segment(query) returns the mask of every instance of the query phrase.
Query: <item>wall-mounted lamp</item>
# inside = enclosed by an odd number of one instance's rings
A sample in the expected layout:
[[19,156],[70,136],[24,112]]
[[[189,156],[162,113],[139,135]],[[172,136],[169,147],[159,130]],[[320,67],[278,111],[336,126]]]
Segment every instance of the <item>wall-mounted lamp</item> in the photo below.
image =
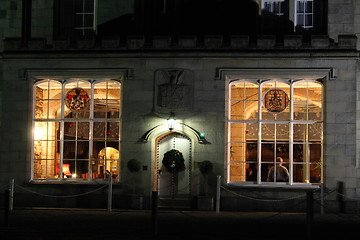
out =
[[171,112],[168,119],[167,120],[168,129],[171,131],[174,129],[176,121],[175,114],[174,112]]

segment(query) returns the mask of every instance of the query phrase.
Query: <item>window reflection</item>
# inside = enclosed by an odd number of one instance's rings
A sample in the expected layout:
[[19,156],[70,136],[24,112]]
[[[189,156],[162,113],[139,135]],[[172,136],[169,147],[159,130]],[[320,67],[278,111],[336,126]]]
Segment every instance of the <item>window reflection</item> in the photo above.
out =
[[[102,179],[106,177],[104,174],[107,170],[113,174],[114,178],[119,179],[119,160],[120,122],[120,83],[115,81],[91,81],[81,80],[65,81],[45,80],[37,82],[34,86],[33,147],[33,179],[83,180]],[[68,108],[65,104],[67,91],[75,88],[81,89],[88,94],[90,105],[77,111]],[[101,100],[94,100],[94,95]],[[104,166],[100,172],[100,166]]]
[[[230,84],[230,110],[229,159],[230,163],[229,176],[229,182],[267,182],[270,169],[276,169],[280,164],[277,159],[281,158],[281,164],[289,173],[288,183],[322,183],[322,134],[323,130],[322,95],[322,84],[314,80],[302,80],[290,81],[280,80],[270,80],[260,83],[253,81],[238,80]],[[260,87],[262,96],[252,95],[252,102],[265,101],[264,94],[272,89],[280,89],[288,94],[290,103],[282,112],[274,113],[266,109],[263,104],[256,104],[256,107],[245,107],[251,102],[246,100],[248,92],[257,91]],[[278,182],[276,179],[270,182]],[[256,101],[253,96],[257,96]],[[256,173],[256,177],[252,174]]]

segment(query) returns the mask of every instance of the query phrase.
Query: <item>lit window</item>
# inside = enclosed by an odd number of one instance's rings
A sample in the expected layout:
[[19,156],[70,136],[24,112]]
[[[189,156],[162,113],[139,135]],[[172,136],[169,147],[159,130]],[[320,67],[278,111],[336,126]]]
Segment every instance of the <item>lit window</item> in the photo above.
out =
[[284,0],[265,0],[263,3],[263,8],[266,12],[271,13],[278,16],[283,16],[284,14]]
[[121,83],[116,81],[78,80],[71,81],[43,80],[34,83],[33,146],[33,180],[83,180],[104,179],[108,177],[107,172],[111,173],[115,179],[119,179],[120,143],[120,100]]
[[314,11],[313,0],[297,0],[296,3],[296,9],[295,22],[295,26],[299,26],[306,29],[308,28],[312,28],[313,26],[313,19]]
[[322,108],[323,88],[321,83],[315,80],[292,80],[272,79],[267,81],[247,80],[238,80],[230,81],[229,94],[228,147],[228,183],[243,182],[282,184],[308,183],[317,184],[322,183],[323,166],[322,162],[323,156],[323,112]]

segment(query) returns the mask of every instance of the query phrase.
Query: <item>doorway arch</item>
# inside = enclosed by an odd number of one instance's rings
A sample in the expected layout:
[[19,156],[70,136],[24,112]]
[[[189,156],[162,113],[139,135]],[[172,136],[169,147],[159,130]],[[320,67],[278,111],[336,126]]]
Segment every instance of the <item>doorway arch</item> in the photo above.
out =
[[[166,198],[179,199],[190,198],[191,181],[192,165],[192,140],[186,135],[182,133],[176,132],[171,132],[162,135],[156,138],[155,145],[155,158],[153,175],[154,179],[153,184],[153,190],[158,191],[159,197],[162,198]],[[185,169],[182,171],[175,173],[171,173],[162,163],[163,157],[166,152],[171,150],[176,149],[182,153],[184,159]]]

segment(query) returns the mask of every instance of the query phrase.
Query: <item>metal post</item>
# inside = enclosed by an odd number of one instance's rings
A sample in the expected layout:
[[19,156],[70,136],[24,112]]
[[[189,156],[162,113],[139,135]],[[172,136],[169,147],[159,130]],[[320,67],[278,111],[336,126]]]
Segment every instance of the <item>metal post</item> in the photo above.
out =
[[311,240],[312,236],[312,228],[314,215],[313,202],[313,192],[311,191],[307,191],[306,196],[306,200],[307,216],[306,214],[307,222],[307,239],[310,240]]
[[345,213],[345,209],[344,194],[344,182],[340,181],[339,181],[337,185],[338,185],[337,188],[338,188],[337,190],[338,194],[339,210],[340,213]]
[[4,227],[9,227],[10,209],[9,211],[10,203],[9,205],[10,194],[10,190],[8,189],[6,189],[4,193],[4,209],[5,207],[4,212]]
[[14,179],[11,179],[9,185],[9,211],[12,211],[13,210],[13,206],[14,192],[14,183],[15,185]]
[[220,211],[220,204],[221,188],[221,177],[219,174],[217,177],[217,182],[216,197],[216,213],[219,213]]
[[152,191],[152,226],[153,236],[157,236],[158,234],[158,191]]
[[112,174],[109,172],[111,171],[106,170],[106,172],[107,172],[109,176],[108,191],[108,200],[107,211],[110,212],[111,212],[112,208],[112,181],[113,183]]
[[321,190],[320,194],[321,196],[320,195],[321,199],[321,216],[325,215],[324,214],[324,187],[325,189],[324,184],[323,182],[320,186],[320,192]]

